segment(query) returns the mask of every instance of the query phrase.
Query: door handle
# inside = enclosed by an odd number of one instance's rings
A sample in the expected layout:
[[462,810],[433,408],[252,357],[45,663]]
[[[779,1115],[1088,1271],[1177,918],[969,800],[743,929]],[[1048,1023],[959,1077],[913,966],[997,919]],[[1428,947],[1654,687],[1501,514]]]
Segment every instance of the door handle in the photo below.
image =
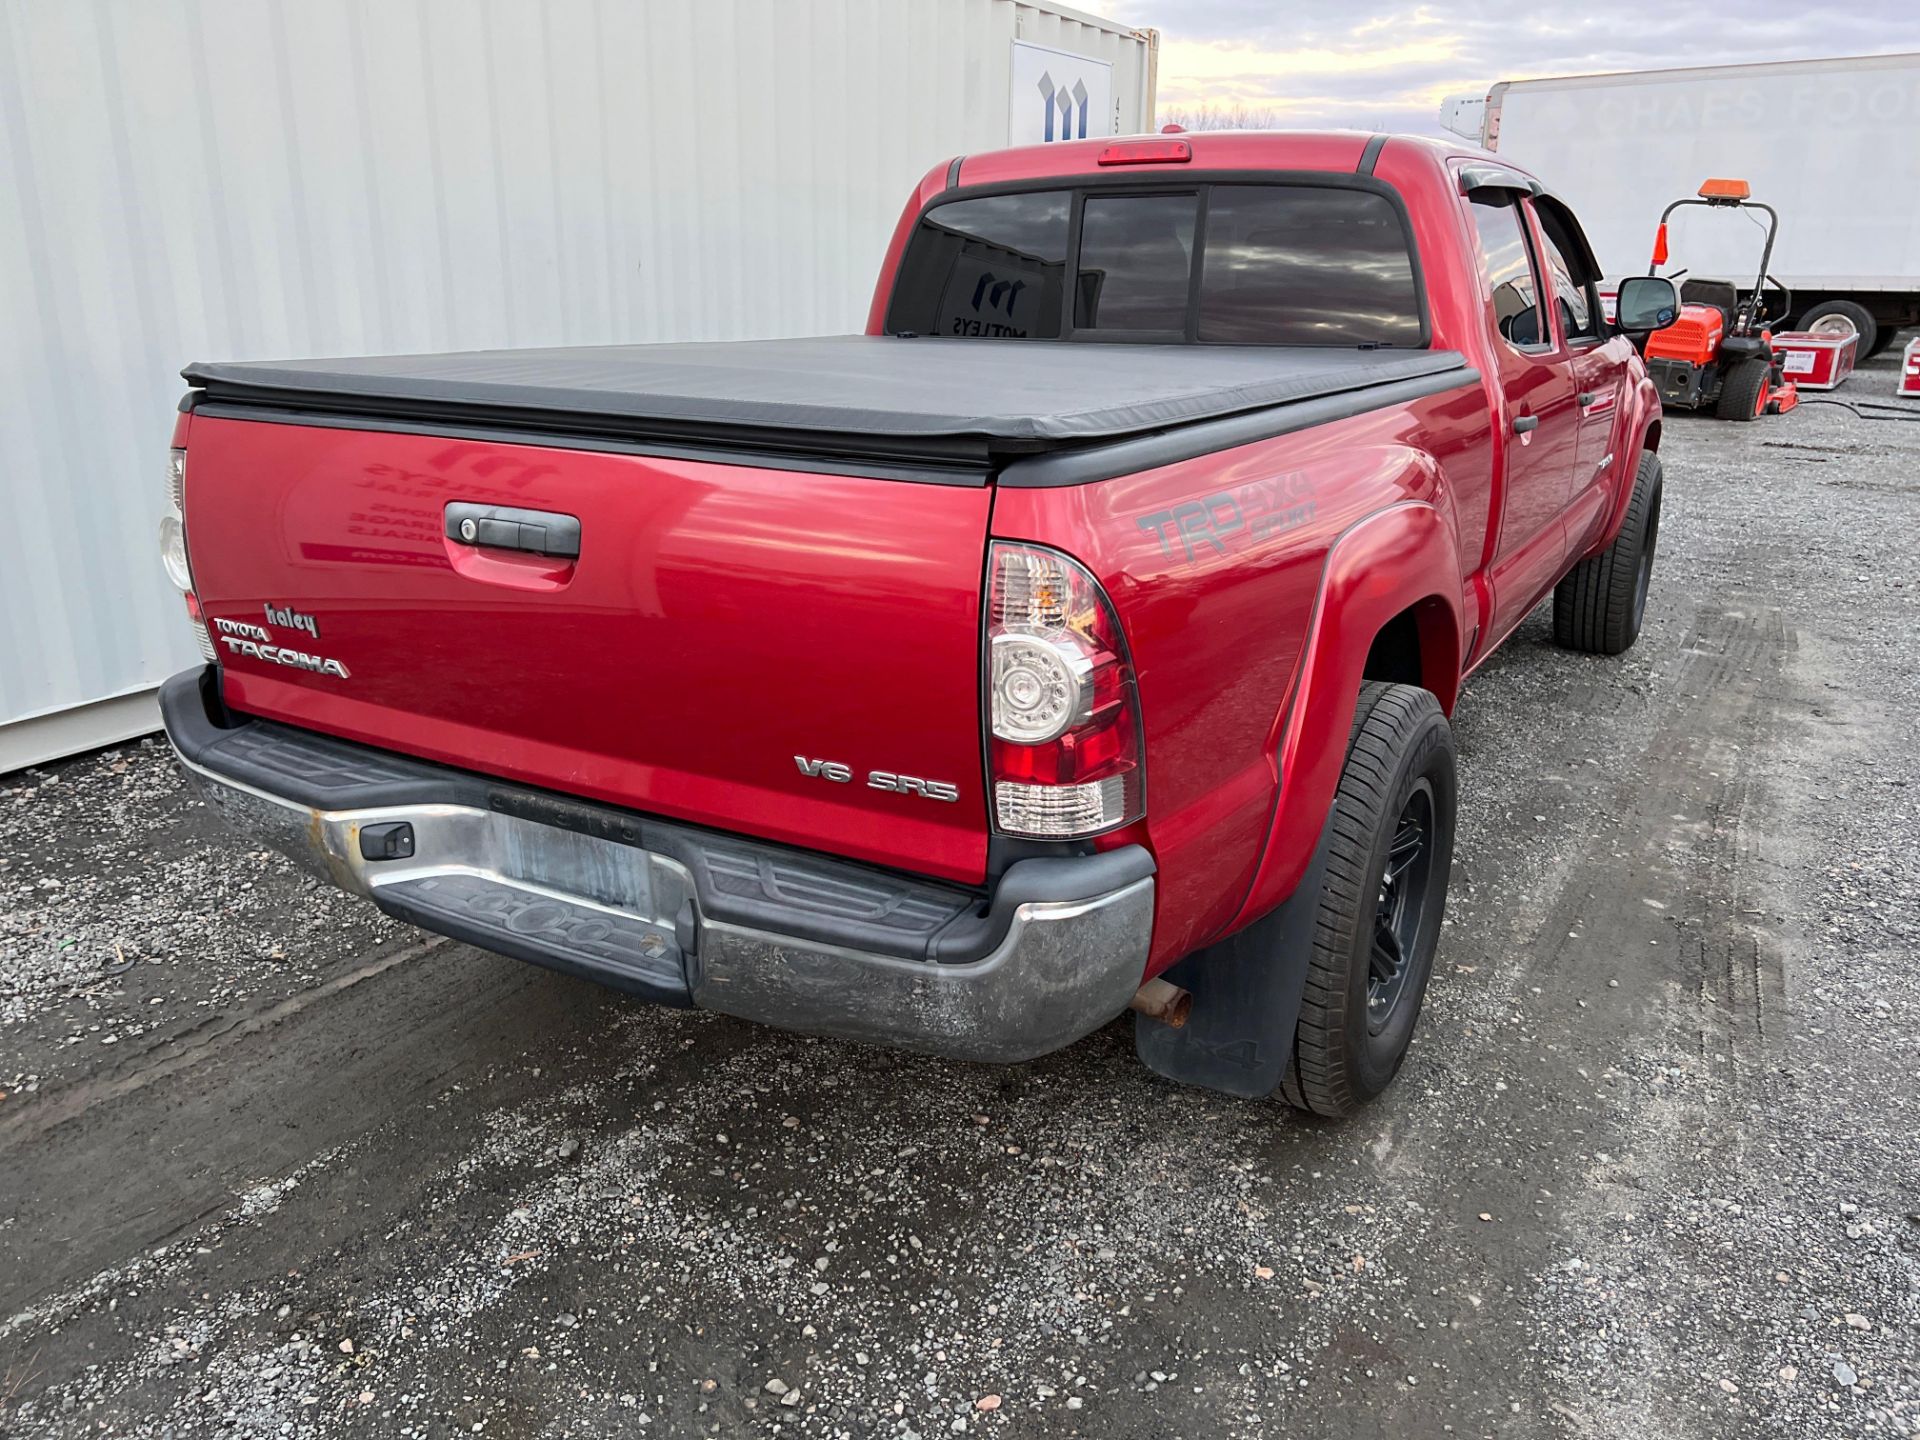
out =
[[451,539],[471,546],[518,551],[549,557],[575,559],[580,555],[581,523],[577,517],[564,514],[463,502],[449,502],[445,508],[445,534]]
[[1578,404],[1582,410],[1596,404],[1600,396],[1595,392],[1580,392],[1577,397]]
[[1539,416],[1528,415],[1516,417],[1511,424],[1514,434],[1526,434],[1538,428],[1539,422]]

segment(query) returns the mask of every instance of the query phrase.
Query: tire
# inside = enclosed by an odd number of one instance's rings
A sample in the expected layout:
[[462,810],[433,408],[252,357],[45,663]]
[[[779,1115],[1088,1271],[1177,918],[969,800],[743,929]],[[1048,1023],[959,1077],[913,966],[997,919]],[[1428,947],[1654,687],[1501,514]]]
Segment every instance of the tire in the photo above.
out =
[[1895,347],[1899,340],[1900,333],[1894,326],[1882,325],[1873,346],[1863,354],[1857,355],[1857,359],[1872,358]]
[[1846,321],[1859,337],[1855,359],[1864,359],[1878,351],[1881,326],[1866,308],[1852,301],[1841,299],[1832,299],[1817,303],[1803,312],[1796,327],[1801,330],[1820,330],[1820,321],[1827,321],[1827,330],[1844,332],[1846,326],[1837,322]]
[[1619,655],[1631,647],[1640,633],[1657,541],[1664,473],[1657,453],[1643,452],[1624,520],[1614,542],[1605,550],[1582,561],[1559,582],[1554,595],[1554,632],[1557,645],[1592,654]]
[[1716,415],[1723,420],[1750,421],[1757,419],[1764,411],[1771,388],[1771,365],[1759,357],[1738,361],[1726,374],[1716,405]]
[[1345,1117],[1387,1088],[1405,1058],[1426,989],[1440,930],[1452,854],[1457,804],[1454,743],[1450,727],[1433,694],[1415,686],[1367,682],[1360,695],[1346,761],[1330,817],[1324,885],[1318,898],[1307,978],[1282,1094],[1292,1106],[1327,1118]]

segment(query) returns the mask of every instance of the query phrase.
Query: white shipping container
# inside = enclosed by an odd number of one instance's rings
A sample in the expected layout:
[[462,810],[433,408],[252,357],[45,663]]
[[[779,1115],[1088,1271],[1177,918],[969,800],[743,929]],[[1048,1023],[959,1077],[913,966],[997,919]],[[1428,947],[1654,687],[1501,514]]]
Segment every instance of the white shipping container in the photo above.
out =
[[1157,36],[1041,0],[418,0],[161,0],[95,5],[0,0],[0,314],[0,499],[11,519],[0,571],[0,772],[157,728],[152,688],[197,660],[182,606],[160,568],[155,530],[165,507],[164,454],[186,361],[775,336],[859,330],[889,234],[912,186],[932,164],[1023,138],[1044,97],[1012,92],[1016,48],[1056,51],[1060,78],[1105,98],[1082,122],[1092,134],[1151,130]]
[[[1781,228],[1770,271],[1796,293],[1796,313],[1826,297],[1852,297],[1901,324],[1920,323],[1920,55],[1907,54],[1506,82],[1493,87],[1486,110],[1485,145],[1540,175],[1580,216],[1609,275],[1645,273],[1660,212],[1672,199],[1693,195],[1710,176],[1748,180],[1755,198],[1778,209]],[[1752,282],[1763,239],[1744,213],[1685,208],[1670,225],[1672,264],[1699,276]]]

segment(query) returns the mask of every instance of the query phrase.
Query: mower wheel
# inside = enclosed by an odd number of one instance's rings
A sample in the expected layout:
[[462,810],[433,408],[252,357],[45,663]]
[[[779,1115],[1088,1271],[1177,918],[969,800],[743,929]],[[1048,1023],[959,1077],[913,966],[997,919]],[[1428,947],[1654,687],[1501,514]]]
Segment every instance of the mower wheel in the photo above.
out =
[[1813,305],[1803,313],[1796,328],[1817,333],[1844,335],[1850,331],[1858,336],[1856,359],[1863,360],[1877,352],[1880,330],[1878,323],[1866,308],[1852,301],[1832,298]]
[[1738,362],[1726,373],[1716,406],[1717,417],[1727,420],[1752,421],[1764,413],[1771,380],[1771,365],[1766,359],[1750,358]]

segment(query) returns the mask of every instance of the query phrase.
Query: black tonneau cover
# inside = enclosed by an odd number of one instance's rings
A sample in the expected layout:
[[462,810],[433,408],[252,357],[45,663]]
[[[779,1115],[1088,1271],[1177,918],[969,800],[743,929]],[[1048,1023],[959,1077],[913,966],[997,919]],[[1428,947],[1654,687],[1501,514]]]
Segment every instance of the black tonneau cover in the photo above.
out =
[[608,439],[861,456],[965,466],[1140,437],[1180,426],[1461,372],[1460,383],[1470,378],[1462,355],[1450,351],[1122,344],[846,336],[802,339],[512,350],[357,358],[191,364],[182,373],[209,405],[263,407],[289,419],[316,414],[598,435]]

